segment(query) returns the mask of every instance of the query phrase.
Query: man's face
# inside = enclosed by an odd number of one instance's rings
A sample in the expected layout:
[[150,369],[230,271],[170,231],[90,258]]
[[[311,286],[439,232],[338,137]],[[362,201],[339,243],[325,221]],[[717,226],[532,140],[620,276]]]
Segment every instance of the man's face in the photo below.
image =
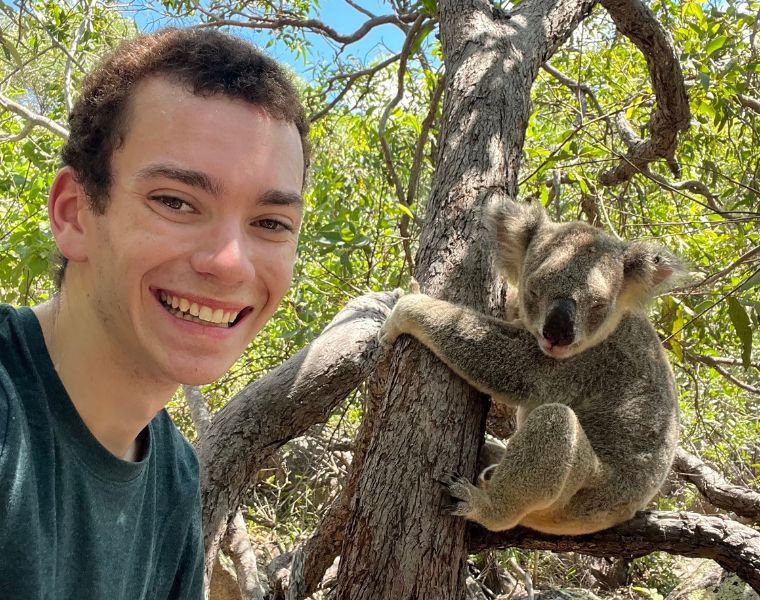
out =
[[115,358],[137,375],[161,382],[199,384],[214,380],[226,371],[271,316],[290,285],[302,215],[303,152],[296,125],[274,119],[259,107],[225,97],[198,97],[164,78],[147,79],[137,89],[130,105],[126,141],[113,155],[110,200],[104,216],[85,209],[87,260],[75,266],[81,269],[81,293],[99,321],[94,325],[108,341]]

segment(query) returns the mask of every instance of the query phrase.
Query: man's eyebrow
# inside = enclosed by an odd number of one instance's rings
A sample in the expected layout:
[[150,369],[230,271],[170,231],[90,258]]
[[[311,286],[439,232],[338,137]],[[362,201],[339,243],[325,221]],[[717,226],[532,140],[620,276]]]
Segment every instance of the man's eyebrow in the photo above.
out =
[[304,202],[302,195],[298,193],[278,190],[270,190],[263,194],[259,201],[260,204],[265,205],[283,206],[292,205],[303,206]]
[[223,188],[222,184],[217,180],[211,177],[206,173],[169,164],[156,164],[147,166],[137,171],[137,178],[144,179],[155,177],[162,177],[178,181],[192,187],[199,188],[208,193],[214,195],[221,195]]

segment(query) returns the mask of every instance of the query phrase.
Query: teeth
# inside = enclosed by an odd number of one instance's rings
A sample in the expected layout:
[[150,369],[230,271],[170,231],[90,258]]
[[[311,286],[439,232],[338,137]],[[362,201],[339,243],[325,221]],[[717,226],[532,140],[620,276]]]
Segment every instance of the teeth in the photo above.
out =
[[[206,306],[201,306],[197,315],[201,320],[208,321],[213,321],[213,315],[214,311],[210,308]],[[192,310],[191,313],[192,315]]]
[[193,302],[193,303],[186,299],[168,294],[162,291],[160,295],[161,300],[173,314],[179,318],[196,322],[201,322],[225,326],[230,326],[238,316],[239,312],[231,311],[226,311],[220,308],[216,309]]

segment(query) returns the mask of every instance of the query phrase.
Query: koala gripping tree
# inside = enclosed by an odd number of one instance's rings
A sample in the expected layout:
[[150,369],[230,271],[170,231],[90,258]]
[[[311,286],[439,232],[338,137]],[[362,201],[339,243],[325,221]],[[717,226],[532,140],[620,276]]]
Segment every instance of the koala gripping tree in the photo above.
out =
[[[503,297],[491,270],[479,213],[488,199],[516,196],[520,159],[530,112],[530,89],[541,67],[597,4],[594,0],[527,0],[509,15],[500,12],[487,2],[479,0],[440,0],[438,8],[446,76],[439,156],[414,275],[428,294],[488,312],[501,307]],[[473,476],[479,440],[483,432],[486,409],[483,399],[414,341],[397,343],[377,420],[382,423],[371,440],[357,489],[342,551],[336,598],[343,600],[391,598],[398,600],[431,598],[445,600],[465,597],[467,543],[464,520],[440,516],[443,488],[436,480],[453,471]],[[650,124],[651,138],[631,147],[630,155],[605,176],[610,182],[624,180],[632,170],[658,157],[673,160],[677,134],[688,125],[689,111],[681,72],[668,36],[639,0],[609,0],[603,3],[618,27],[645,53],[658,103]]]

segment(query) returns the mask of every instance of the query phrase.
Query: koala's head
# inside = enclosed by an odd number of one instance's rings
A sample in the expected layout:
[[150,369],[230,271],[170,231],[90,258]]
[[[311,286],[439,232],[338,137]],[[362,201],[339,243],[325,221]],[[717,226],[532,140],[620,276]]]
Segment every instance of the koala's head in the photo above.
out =
[[627,312],[641,310],[656,293],[665,289],[682,271],[678,260],[658,245],[641,242],[626,243],[605,234],[600,230],[582,222],[555,223],[550,220],[539,203],[525,204],[498,201],[487,207],[486,219],[496,241],[495,264],[518,289],[520,316],[523,326],[533,334],[543,352],[550,357],[561,359],[575,355],[602,341],[613,332]]

